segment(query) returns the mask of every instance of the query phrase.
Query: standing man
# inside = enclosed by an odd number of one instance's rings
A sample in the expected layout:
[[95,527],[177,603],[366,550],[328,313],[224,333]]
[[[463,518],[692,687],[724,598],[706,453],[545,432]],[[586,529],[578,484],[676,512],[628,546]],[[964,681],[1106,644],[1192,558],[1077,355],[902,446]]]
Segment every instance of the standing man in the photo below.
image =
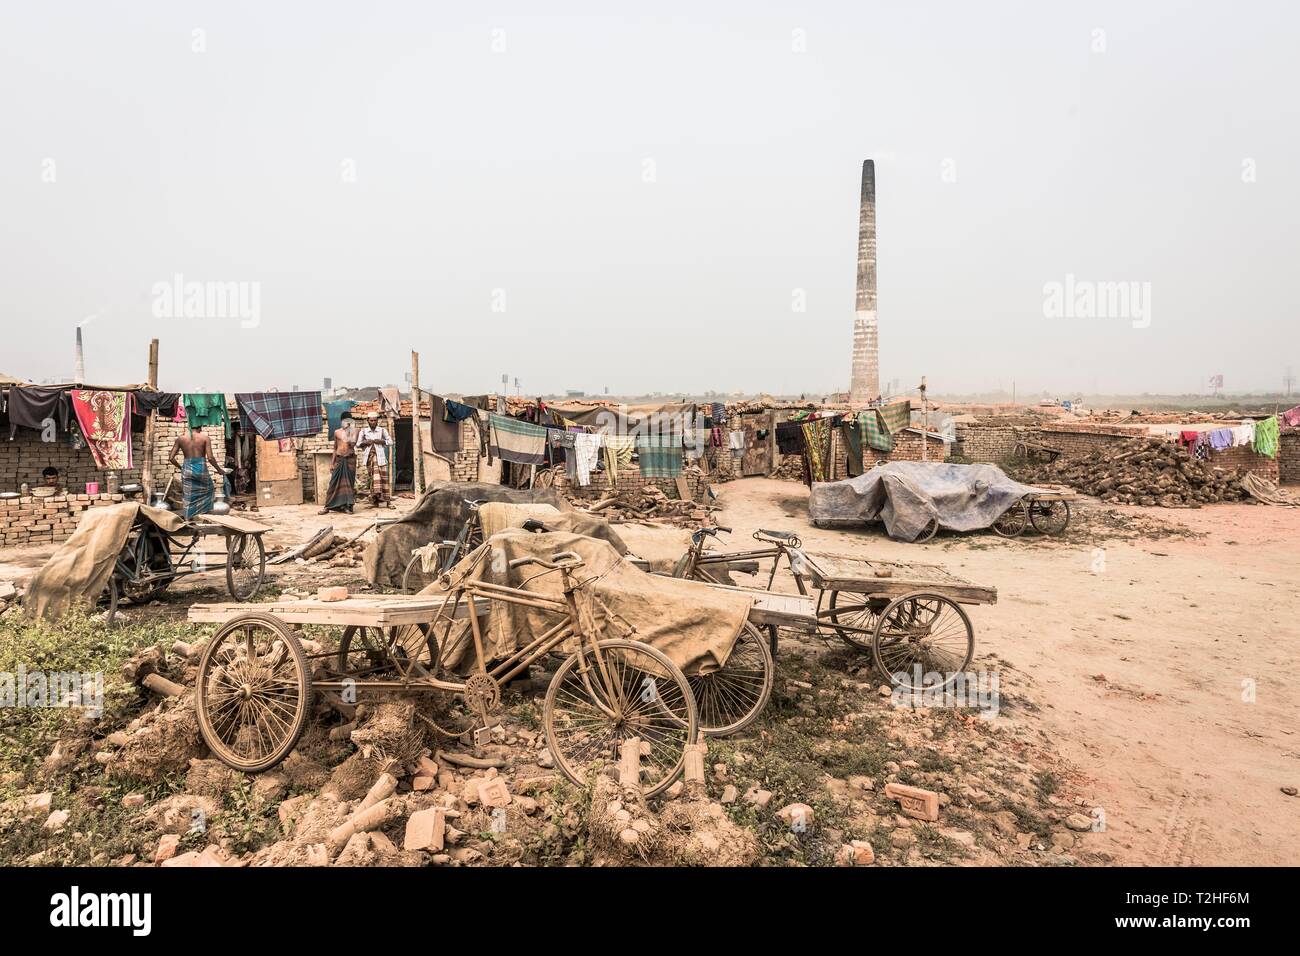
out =
[[[214,484],[206,466],[209,461],[216,473],[224,475],[226,470],[217,462],[208,437],[202,431],[202,426],[194,425],[188,434],[177,438],[169,456],[169,463],[182,472],[182,516],[188,519],[211,511],[214,497]],[[183,464],[178,460],[183,453],[184,457]]]
[[373,507],[393,507],[389,499],[387,448],[395,444],[386,428],[379,426],[377,413],[372,412],[367,417],[367,426],[360,431],[356,446],[361,462],[365,466],[371,490]]
[[356,454],[356,434],[351,413],[345,411],[340,418],[340,427],[333,434],[334,444],[331,462],[331,474],[325,503],[319,514],[339,511],[349,514],[353,512],[355,500],[355,486],[357,459]]

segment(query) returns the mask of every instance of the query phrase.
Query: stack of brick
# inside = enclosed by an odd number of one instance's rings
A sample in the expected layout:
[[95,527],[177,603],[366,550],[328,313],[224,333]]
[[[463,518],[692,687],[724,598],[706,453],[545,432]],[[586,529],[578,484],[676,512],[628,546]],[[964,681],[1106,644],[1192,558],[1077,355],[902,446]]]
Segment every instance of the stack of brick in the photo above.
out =
[[83,512],[91,508],[124,501],[123,494],[105,494],[96,495],[72,494],[49,496],[27,496],[16,499],[0,500],[0,545],[7,548],[56,543],[66,540],[75,531]]

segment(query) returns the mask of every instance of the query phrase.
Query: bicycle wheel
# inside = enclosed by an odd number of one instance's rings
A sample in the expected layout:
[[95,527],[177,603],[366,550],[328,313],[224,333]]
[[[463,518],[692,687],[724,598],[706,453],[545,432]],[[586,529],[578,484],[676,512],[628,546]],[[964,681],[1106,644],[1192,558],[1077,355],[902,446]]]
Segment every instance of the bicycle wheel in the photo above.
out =
[[1014,503],[1011,507],[995,520],[991,527],[998,535],[1009,538],[1018,536],[1024,531],[1029,522],[1029,514],[1025,501],[1021,500]]
[[686,745],[696,742],[698,726],[695,701],[685,675],[660,651],[639,641],[608,640],[586,645],[563,662],[550,683],[544,703],[543,717],[548,746],[561,772],[577,786],[586,786],[589,772],[618,763],[621,741],[635,737],[642,741],[641,786],[646,797],[662,793],[682,774]]
[[404,570],[401,590],[405,593],[417,593],[434,581],[441,572],[450,568],[456,549],[452,542],[442,542],[435,548],[434,555],[433,572],[429,573],[423,570],[423,561],[421,555],[413,555]]
[[[873,641],[873,659],[879,673],[894,685],[918,689],[936,689],[946,687],[955,681],[957,674],[964,672],[973,657],[974,644],[973,629],[968,616],[961,606],[945,596],[931,592],[916,592],[896,599],[880,615]],[[935,674],[942,677],[942,682],[934,683]]]
[[266,557],[260,534],[237,533],[226,536],[227,552],[226,575],[228,592],[238,601],[249,601],[260,591],[265,577]]
[[270,614],[254,612],[233,619],[221,627],[206,646],[198,667],[196,714],[201,735],[216,757],[236,770],[257,773],[276,765],[291,752],[304,729],[310,710],[312,687],[302,647],[292,629]]
[[912,543],[923,543],[932,539],[937,533],[939,529],[939,519],[935,516],[918,535]]
[[830,624],[838,636],[855,649],[865,652],[870,652],[880,612],[887,602],[858,592],[831,590],[829,594]]
[[368,678],[394,678],[404,671],[409,671],[418,677],[430,676],[436,672],[438,664],[438,643],[426,623],[385,628],[351,625],[344,628],[335,657],[334,670],[339,676],[358,680]]
[[768,702],[774,682],[774,662],[767,642],[755,626],[746,621],[724,666],[711,674],[687,678],[695,699],[701,733],[707,736],[726,736],[738,732],[753,722]]
[[1029,507],[1029,518],[1035,530],[1045,535],[1055,535],[1063,532],[1068,525],[1070,517],[1070,509],[1067,501],[1035,501]]

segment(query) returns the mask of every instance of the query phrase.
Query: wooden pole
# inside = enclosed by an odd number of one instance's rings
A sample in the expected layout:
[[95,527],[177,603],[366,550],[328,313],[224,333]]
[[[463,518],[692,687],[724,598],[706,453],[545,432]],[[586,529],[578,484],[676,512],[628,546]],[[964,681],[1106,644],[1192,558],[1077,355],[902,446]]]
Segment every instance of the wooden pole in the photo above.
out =
[[413,485],[415,494],[417,498],[422,495],[425,487],[424,478],[424,467],[421,428],[421,412],[419,368],[419,353],[413,350],[411,354],[412,366],[412,421],[413,443]]
[[928,461],[928,406],[926,380],[924,375],[921,380],[920,389],[923,407],[922,451],[922,461]]
[[[154,451],[156,410],[151,410],[146,419],[144,459],[142,470],[143,499],[145,503],[151,502],[155,483],[154,476]],[[159,349],[159,339],[153,338],[150,344],[148,356],[148,370],[147,383],[152,390],[157,388]]]

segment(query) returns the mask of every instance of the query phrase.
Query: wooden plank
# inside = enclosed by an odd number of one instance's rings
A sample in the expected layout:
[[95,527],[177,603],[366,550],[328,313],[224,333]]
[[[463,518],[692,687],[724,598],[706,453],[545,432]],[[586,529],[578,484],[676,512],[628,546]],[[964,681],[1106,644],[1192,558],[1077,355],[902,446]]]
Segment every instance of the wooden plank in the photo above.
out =
[[[817,588],[896,597],[912,591],[931,590],[963,603],[996,603],[996,588],[976,585],[954,574],[941,565],[916,562],[889,562],[819,554],[815,556],[805,555],[812,580]],[[876,571],[890,571],[889,576],[877,576]]]
[[206,514],[191,520],[194,525],[210,524],[226,528],[240,533],[259,534],[271,531],[271,527],[248,518],[232,514],[226,515]]

